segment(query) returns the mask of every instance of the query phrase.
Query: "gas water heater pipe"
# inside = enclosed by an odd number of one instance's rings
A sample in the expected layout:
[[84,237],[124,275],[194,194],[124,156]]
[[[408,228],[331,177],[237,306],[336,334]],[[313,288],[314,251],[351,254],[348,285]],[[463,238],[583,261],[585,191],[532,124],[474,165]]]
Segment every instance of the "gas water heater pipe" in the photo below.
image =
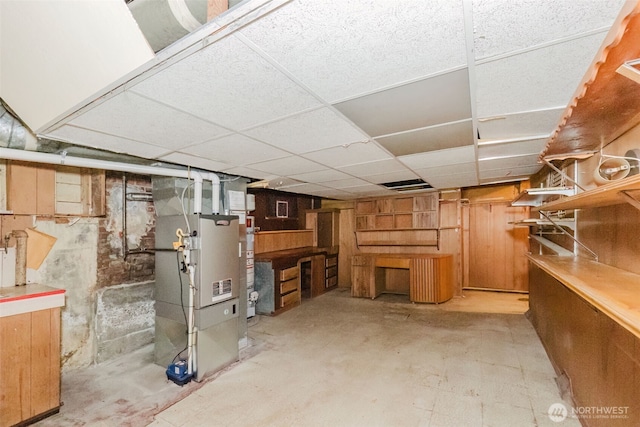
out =
[[217,174],[210,172],[200,172],[191,170],[167,168],[101,160],[69,156],[65,154],[57,154],[45,153],[0,147],[0,159],[14,160],[30,162],[69,166],[87,168],[100,169],[146,175],[164,176],[180,178],[193,179],[196,191],[194,203],[194,213],[202,213],[202,183],[205,178],[212,182],[213,195],[212,200],[212,214],[218,214],[220,210],[220,202],[219,198],[220,180]]

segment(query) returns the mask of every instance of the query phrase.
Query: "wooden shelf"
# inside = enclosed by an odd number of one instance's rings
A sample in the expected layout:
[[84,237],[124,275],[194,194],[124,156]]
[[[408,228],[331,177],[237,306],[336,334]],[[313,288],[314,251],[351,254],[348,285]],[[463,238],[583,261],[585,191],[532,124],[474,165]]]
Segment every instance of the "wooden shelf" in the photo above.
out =
[[545,219],[526,219],[509,223],[515,226],[532,227],[534,226],[539,227],[551,227],[564,226],[574,230],[575,228],[575,221],[573,218],[569,219],[554,219],[553,222]]
[[534,207],[539,206],[551,197],[558,196],[570,196],[576,193],[573,187],[555,187],[553,188],[529,188],[520,193],[511,203],[512,206],[532,206]]
[[369,233],[382,232],[403,231],[411,231],[415,232],[420,231],[436,231],[440,229],[438,228],[381,228],[379,229],[371,229],[355,230],[359,233]]
[[640,337],[640,276],[639,275],[580,257],[566,257],[531,255],[527,255],[531,262],[562,283],[594,307],[604,313],[636,336]]
[[567,197],[560,200],[549,202],[535,208],[534,209],[538,211],[550,211],[576,209],[592,208],[608,206],[619,204],[628,203],[629,201],[626,197],[624,192],[636,192],[640,197],[640,175],[636,175],[621,180],[609,183],[600,187],[585,191],[576,195]]
[[570,251],[559,245],[543,237],[536,235],[530,234],[529,237],[530,239],[534,240],[540,244],[553,252],[558,256],[566,256],[573,257],[575,254],[571,251]]
[[401,241],[383,240],[378,241],[374,241],[358,242],[358,247],[373,246],[434,246],[432,247],[438,246],[438,240],[426,241],[416,241],[412,242],[408,241]]

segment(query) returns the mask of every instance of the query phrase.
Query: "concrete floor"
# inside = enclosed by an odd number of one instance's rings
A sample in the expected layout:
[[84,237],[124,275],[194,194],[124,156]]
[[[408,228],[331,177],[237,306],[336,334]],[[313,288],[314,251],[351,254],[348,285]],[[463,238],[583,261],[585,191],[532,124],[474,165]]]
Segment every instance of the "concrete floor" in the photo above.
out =
[[580,426],[579,421],[570,417],[558,424],[548,417],[549,405],[563,402],[555,382],[555,374],[535,332],[523,314],[527,306],[527,295],[465,291],[465,296],[440,305],[411,304],[406,296],[384,295],[375,300],[351,298],[347,289],[337,289],[276,317],[257,316],[249,321],[250,345],[241,351],[241,361],[202,382],[179,387],[166,380],[163,368],[152,364],[151,347],[111,362],[63,375],[63,406],[59,414],[40,422],[38,426],[149,426],[158,427],[201,426],[570,426]]

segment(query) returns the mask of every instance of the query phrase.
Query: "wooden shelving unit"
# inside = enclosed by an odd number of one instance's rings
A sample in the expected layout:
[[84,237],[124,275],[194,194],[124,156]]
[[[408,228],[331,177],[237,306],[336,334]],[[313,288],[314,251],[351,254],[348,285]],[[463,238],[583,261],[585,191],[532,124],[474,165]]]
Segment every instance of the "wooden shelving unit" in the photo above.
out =
[[534,210],[541,211],[551,211],[577,209],[594,208],[626,203],[639,207],[640,203],[636,198],[640,198],[640,174],[620,180],[612,182],[605,185],[554,201],[544,203],[534,208]]
[[417,195],[392,197],[383,199],[368,199],[358,200],[355,207],[356,223],[356,237],[358,246],[438,246],[439,240],[439,192],[430,192]]
[[564,196],[570,196],[576,193],[573,187],[555,187],[553,188],[529,188],[520,193],[511,203],[512,206],[525,206],[536,207],[541,205],[551,197]]

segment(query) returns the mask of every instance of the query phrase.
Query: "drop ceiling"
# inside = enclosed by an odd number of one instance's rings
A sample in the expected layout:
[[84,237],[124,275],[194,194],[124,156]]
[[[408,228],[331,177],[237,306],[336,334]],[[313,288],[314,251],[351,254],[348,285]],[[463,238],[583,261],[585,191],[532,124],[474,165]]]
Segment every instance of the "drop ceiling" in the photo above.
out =
[[[380,183],[421,178],[437,189],[464,187],[524,179],[539,170],[538,155],[553,131],[621,8],[624,1],[496,0],[408,0],[400,2],[388,0],[316,1],[292,0],[247,0],[159,52],[143,51],[108,84],[101,80],[101,91],[93,89],[83,101],[48,109],[50,117],[28,122],[29,105],[13,109],[40,137],[261,180],[271,188],[331,198],[348,199],[395,194]],[[50,52],[64,52],[68,61],[58,66],[81,70],[84,58],[67,58],[75,43],[68,40]],[[29,92],[29,75],[12,82],[19,91]],[[43,23],[41,45],[56,22]],[[122,25],[131,25],[131,17],[120,12]],[[125,1],[108,3],[121,12]],[[3,39],[2,60],[9,52]],[[81,78],[92,81],[90,69]],[[83,40],[87,34],[79,33],[76,40]]]

